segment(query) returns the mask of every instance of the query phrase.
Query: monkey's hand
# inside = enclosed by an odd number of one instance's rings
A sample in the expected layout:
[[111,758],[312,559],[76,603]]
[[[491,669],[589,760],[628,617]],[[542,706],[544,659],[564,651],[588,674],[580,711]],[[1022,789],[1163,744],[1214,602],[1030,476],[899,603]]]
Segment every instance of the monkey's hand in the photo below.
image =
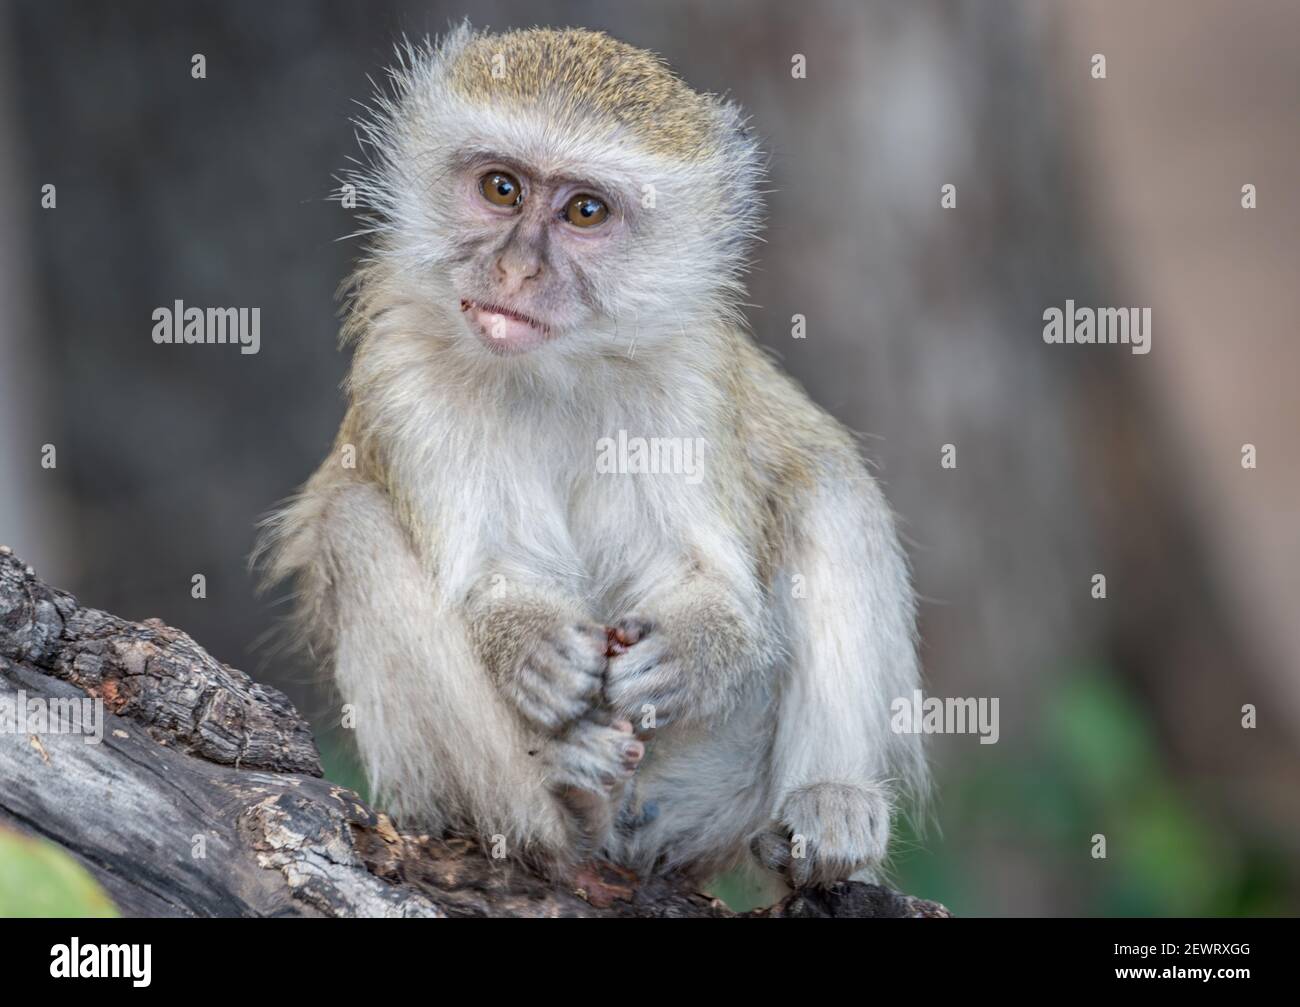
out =
[[859,871],[877,867],[886,857],[891,820],[891,806],[887,792],[879,786],[832,783],[823,783],[796,789],[787,796],[782,805],[778,823],[770,830],[759,835],[752,843],[752,851],[764,866],[784,875],[793,888],[827,885],[848,879]]
[[545,734],[558,735],[590,711],[598,699],[606,664],[607,635],[603,627],[587,620],[579,603],[540,588],[512,590],[503,596],[491,586],[490,577],[468,597],[465,612],[468,628],[478,655],[504,695],[529,726]]
[[558,734],[578,721],[591,710],[599,697],[606,664],[606,635],[603,627],[591,623],[565,621],[551,626],[522,648],[514,667],[501,676],[501,688],[528,723],[545,733]]
[[690,701],[689,683],[668,633],[657,632],[654,623],[642,618],[625,618],[609,629],[609,662],[603,694],[605,702],[616,715],[632,721],[638,734],[645,734],[674,720]]
[[638,733],[689,719],[701,724],[713,722],[728,715],[748,683],[761,678],[760,671],[777,657],[771,636],[754,615],[745,616],[745,607],[718,586],[702,578],[686,584],[681,591],[648,607],[654,615],[624,618],[610,629],[610,658],[603,697],[615,714],[631,720]]

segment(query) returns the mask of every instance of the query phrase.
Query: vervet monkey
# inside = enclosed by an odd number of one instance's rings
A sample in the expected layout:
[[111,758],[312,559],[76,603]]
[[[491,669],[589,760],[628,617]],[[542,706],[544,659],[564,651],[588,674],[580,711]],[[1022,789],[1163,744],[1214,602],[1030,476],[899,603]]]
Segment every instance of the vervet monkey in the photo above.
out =
[[[304,635],[355,712],[355,738],[376,797],[403,821],[474,836],[558,872],[598,855],[636,872],[677,871],[701,879],[753,858],[797,887],[871,875],[886,855],[892,815],[902,798],[925,787],[920,736],[890,731],[890,702],[918,688],[913,589],[889,509],[848,434],[757,348],[743,327],[742,277],[761,216],[759,149],[736,105],[689,89],[659,58],[593,31],[541,29],[482,35],[465,25],[435,44],[405,48],[386,93],[360,128],[369,163],[347,177],[368,210],[369,253],[351,280],[343,339],[356,348],[346,390],[349,406],[332,454],[268,528],[271,577],[294,579]],[[684,471],[682,445],[697,448],[694,471]]]

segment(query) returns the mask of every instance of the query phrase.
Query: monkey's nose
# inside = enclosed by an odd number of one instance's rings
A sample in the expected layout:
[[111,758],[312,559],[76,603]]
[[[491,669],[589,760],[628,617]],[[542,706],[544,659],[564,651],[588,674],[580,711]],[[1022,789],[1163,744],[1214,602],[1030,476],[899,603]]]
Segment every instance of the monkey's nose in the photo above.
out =
[[503,256],[497,259],[495,266],[498,279],[505,287],[508,292],[514,292],[520,289],[525,282],[536,278],[542,273],[542,267],[540,259],[522,259]]

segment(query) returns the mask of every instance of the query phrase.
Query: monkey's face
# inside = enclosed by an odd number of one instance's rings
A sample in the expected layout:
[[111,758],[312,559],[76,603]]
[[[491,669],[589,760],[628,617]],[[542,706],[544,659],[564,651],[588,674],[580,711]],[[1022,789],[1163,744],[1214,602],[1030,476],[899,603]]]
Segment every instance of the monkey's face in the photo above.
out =
[[448,207],[453,215],[446,226],[452,252],[447,266],[467,328],[491,353],[508,354],[527,352],[586,327],[597,325],[618,307],[601,301],[602,273],[611,271],[611,263],[627,257],[635,214],[628,211],[625,188],[617,179],[585,177],[550,171],[496,152],[468,153],[452,169],[454,196]]
[[[707,170],[634,150],[599,150],[597,144],[547,136],[544,123],[519,116],[495,136],[466,137],[439,173],[445,184],[413,195],[423,205],[407,218],[423,224],[409,233],[410,250],[449,281],[437,294],[461,313],[467,334],[479,348],[502,356],[542,350],[553,355],[628,352],[634,342],[643,346],[682,331],[701,318],[715,318],[735,299],[744,252],[741,233],[753,218],[752,194],[736,185],[725,170]],[[524,125],[533,126],[531,142],[517,142]]]
[[[451,38],[441,53],[416,62],[398,79],[399,93],[368,132],[379,159],[375,176],[359,176],[382,211],[383,255],[390,259],[403,296],[459,319],[462,350],[490,361],[508,357],[576,358],[617,354],[692,334],[705,324],[737,310],[747,249],[760,215],[758,153],[735,108],[689,91],[648,55],[591,33],[580,33],[576,50],[568,33],[544,33],[526,42],[496,36]],[[504,51],[504,77],[484,69],[498,50]],[[657,86],[660,104],[646,112],[644,94]],[[603,74],[591,73],[591,60],[605,60]]]

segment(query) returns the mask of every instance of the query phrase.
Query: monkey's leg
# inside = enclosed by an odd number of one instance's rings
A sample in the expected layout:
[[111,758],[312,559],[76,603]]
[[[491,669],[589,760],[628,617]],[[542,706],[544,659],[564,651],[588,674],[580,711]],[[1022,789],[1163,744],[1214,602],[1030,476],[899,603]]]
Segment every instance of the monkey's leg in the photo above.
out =
[[805,589],[798,597],[783,597],[792,660],[781,690],[771,770],[774,797],[772,830],[756,840],[755,851],[768,866],[782,871],[795,887],[870,875],[886,857],[894,805],[900,790],[923,789],[925,772],[919,737],[893,733],[890,721],[890,702],[920,686],[914,642],[914,611],[907,569],[887,508],[876,486],[865,481],[821,488],[800,516],[788,574],[803,574]]
[[[357,744],[374,792],[401,818],[414,820],[434,831],[453,830],[475,835],[489,849],[549,864],[572,857],[573,829],[570,812],[554,792],[555,761],[548,758],[551,739],[529,726],[483,665],[462,612],[439,601],[436,580],[412,550],[385,495],[369,484],[355,483],[335,490],[317,528],[321,555],[313,581],[325,584],[332,597],[322,610],[330,613],[335,676],[344,702],[353,708]],[[577,752],[595,761],[591,748],[621,771],[622,762],[612,741],[603,745],[567,745],[555,755]],[[606,728],[624,744],[628,735]]]

